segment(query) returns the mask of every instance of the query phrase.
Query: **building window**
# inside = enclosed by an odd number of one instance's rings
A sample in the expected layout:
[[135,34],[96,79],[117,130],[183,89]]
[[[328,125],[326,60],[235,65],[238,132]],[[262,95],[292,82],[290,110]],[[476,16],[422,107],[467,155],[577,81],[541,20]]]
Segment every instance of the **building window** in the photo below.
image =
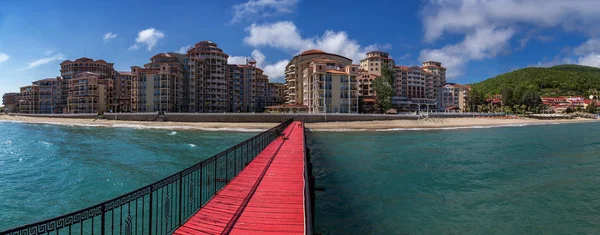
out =
[[371,71],[373,71],[373,68],[370,68]]

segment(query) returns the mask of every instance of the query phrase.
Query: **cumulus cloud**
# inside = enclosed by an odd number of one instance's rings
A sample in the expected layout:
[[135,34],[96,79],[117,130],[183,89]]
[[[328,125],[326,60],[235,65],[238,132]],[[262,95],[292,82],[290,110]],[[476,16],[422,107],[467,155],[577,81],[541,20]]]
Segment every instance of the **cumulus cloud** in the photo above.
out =
[[568,1],[560,0],[529,0],[525,1],[521,0],[429,0],[427,5],[422,9],[423,20],[425,31],[425,41],[431,42],[439,38],[445,33],[467,33],[474,29],[494,24],[503,27],[516,24],[525,23],[543,27],[563,26],[567,29],[576,29],[573,25],[591,24],[595,24],[593,20],[600,18],[600,1],[580,0],[572,0]]
[[177,52],[181,54],[187,54],[187,51],[194,46],[190,45],[187,45],[187,46],[180,47],[180,48]]
[[2,63],[10,59],[10,56],[4,53],[0,53],[0,63]]
[[356,62],[365,57],[366,52],[374,50],[390,49],[392,45],[374,45],[362,46],[356,41],[350,38],[346,32],[342,31],[338,32],[327,30],[322,36],[303,38],[300,34],[294,23],[289,21],[283,21],[270,24],[253,24],[245,30],[250,34],[243,39],[246,44],[257,47],[262,46],[269,46],[290,52],[295,54],[310,49],[319,49],[327,52],[341,55],[349,58]]
[[283,78],[285,74],[284,75],[285,68],[289,62],[289,60],[281,60],[271,65],[267,60],[266,56],[258,49],[254,49],[251,54],[251,57],[241,56],[230,56],[228,59],[228,64],[246,64],[246,59],[253,58],[257,62],[256,66],[263,69],[264,74],[268,76],[270,80],[275,80]]
[[106,42],[117,37],[117,34],[113,34],[112,32],[109,32],[105,34],[103,38],[104,41]]
[[[595,22],[600,19],[600,1],[578,0],[566,1],[558,0],[427,0],[421,12],[424,29],[424,42],[433,43],[447,34],[464,35],[463,41],[446,45],[438,49],[425,49],[421,51],[421,59],[425,58],[440,61],[448,68],[448,78],[454,78],[464,73],[462,70],[469,61],[496,57],[500,49],[508,45],[515,36],[520,34],[517,30],[527,28],[531,30],[518,40],[519,49],[523,49],[532,38],[541,41],[553,40],[551,37],[536,34],[542,29],[554,27],[561,27],[566,30],[578,30],[587,34],[600,33],[600,29]],[[498,37],[485,41],[476,40],[477,38],[484,39],[485,35]],[[475,45],[466,45],[469,41]],[[468,49],[460,53],[459,49]]]
[[157,44],[159,40],[165,37],[165,34],[162,32],[153,28],[149,28],[141,31],[138,34],[138,36],[135,41],[136,43],[130,47],[129,48],[128,50],[138,50],[141,46],[145,45],[147,47],[148,51],[151,51]]
[[233,17],[230,23],[235,23],[243,21],[251,20],[279,15],[293,12],[296,7],[298,0],[250,0],[244,3],[235,5],[232,7],[233,13]]
[[426,49],[421,51],[419,59],[422,61],[433,60],[442,62],[444,66],[448,67],[447,76],[450,79],[455,78],[463,74],[463,70],[466,63],[471,60],[480,60],[493,57],[499,53],[507,46],[510,39],[514,34],[514,30],[507,28],[503,28],[499,29],[491,27],[489,28],[482,28],[477,30],[472,34],[467,35],[462,41],[456,44],[447,45],[439,49]]
[[247,57],[245,56],[230,56],[228,59],[228,64],[245,64],[246,62]]
[[39,66],[50,63],[50,62],[57,61],[65,60],[65,56],[63,54],[59,53],[55,55],[54,56],[42,58],[31,62],[28,65],[28,66],[20,70],[27,70],[38,67]]
[[578,59],[577,63],[580,65],[583,65],[596,67],[600,67],[600,53],[595,53],[595,52],[579,58]]

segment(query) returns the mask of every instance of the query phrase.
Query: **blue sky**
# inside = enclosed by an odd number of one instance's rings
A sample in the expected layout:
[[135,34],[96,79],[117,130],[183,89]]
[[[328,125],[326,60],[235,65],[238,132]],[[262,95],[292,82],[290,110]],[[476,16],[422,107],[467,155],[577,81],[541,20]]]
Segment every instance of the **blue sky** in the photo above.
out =
[[566,63],[581,64],[600,67],[600,0],[442,0],[398,1],[392,0],[360,2],[329,0],[234,0],[212,1],[187,0],[173,1],[72,1],[68,0],[38,1],[4,0],[0,9],[0,93],[13,91],[36,80],[60,75],[59,64],[64,59],[75,59],[83,56],[115,63],[117,70],[126,71],[132,66],[147,63],[150,57],[161,52],[176,52],[201,40],[212,40],[230,55],[231,63],[241,63],[246,56],[254,57],[273,81],[281,81],[284,67],[292,56],[306,49],[315,48],[343,55],[358,61],[369,50],[386,50],[400,65],[416,65],[425,60],[438,60],[448,68],[448,82],[469,83],[478,81],[516,69],[531,66],[549,66]]

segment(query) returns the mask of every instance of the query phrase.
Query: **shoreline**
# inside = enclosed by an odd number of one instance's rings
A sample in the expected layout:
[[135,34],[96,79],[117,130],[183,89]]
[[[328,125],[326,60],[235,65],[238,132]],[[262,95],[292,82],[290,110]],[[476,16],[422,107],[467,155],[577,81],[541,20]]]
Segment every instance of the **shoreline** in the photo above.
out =
[[[600,120],[579,118],[572,119],[542,120],[525,118],[513,119],[471,118],[434,118],[430,119],[408,120],[368,121],[344,122],[307,123],[306,126],[310,131],[328,131],[333,132],[356,131],[407,131],[430,130],[443,130],[477,128],[510,127],[572,123],[577,123],[600,122]],[[41,117],[31,117],[0,115],[0,121],[40,124],[59,125],[89,127],[124,128],[143,129],[174,130],[222,131],[243,132],[258,132],[266,130],[277,125],[279,123],[229,123],[207,122],[161,122],[139,121],[131,121],[96,119],[53,118]]]

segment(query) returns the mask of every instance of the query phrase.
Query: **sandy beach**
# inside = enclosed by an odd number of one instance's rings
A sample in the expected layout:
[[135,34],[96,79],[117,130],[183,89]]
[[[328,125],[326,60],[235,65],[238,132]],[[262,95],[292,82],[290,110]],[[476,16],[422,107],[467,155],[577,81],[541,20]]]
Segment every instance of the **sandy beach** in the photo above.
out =
[[[313,131],[344,131],[395,130],[428,129],[441,129],[496,126],[515,126],[548,124],[590,122],[598,122],[600,120],[586,119],[581,118],[560,120],[541,120],[524,118],[516,119],[469,118],[439,118],[435,119],[407,120],[379,121],[343,122],[309,123],[305,126]],[[204,122],[200,123],[184,122],[155,122],[133,121],[110,120],[100,119],[96,120],[90,119],[55,118],[37,117],[29,117],[0,115],[0,121],[10,121],[30,123],[78,126],[117,127],[125,128],[188,130],[221,131],[262,131],[277,125],[276,123],[226,123]]]

